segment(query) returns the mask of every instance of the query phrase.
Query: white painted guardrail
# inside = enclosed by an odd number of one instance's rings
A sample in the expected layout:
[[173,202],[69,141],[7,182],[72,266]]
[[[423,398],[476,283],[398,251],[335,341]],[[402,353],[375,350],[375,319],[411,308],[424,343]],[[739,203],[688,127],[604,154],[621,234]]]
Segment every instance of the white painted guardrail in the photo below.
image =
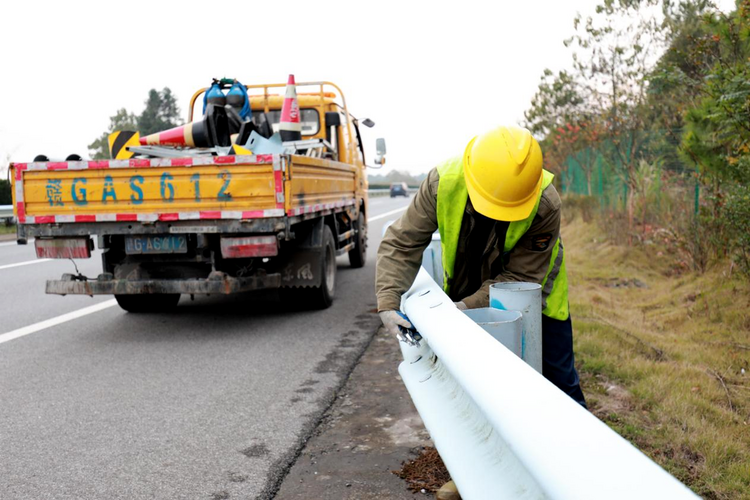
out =
[[423,337],[420,348],[401,343],[404,360],[399,367],[400,374],[435,444],[464,500],[495,499],[558,499],[562,500],[613,499],[697,499],[689,489],[570,398],[493,338],[461,311],[422,268],[412,287],[402,298],[402,310]]

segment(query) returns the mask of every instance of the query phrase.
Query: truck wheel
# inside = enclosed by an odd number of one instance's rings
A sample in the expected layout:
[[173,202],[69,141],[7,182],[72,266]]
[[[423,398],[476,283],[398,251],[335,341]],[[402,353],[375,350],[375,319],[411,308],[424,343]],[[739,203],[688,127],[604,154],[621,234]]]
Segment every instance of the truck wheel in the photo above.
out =
[[356,238],[355,247],[350,251],[348,253],[350,264],[352,268],[360,268],[364,266],[366,261],[367,235],[367,226],[364,214],[361,210],[357,222],[357,226],[358,233]]
[[330,227],[326,225],[324,228],[323,241],[323,258],[321,262],[321,283],[319,287],[311,289],[311,305],[317,308],[322,309],[328,308],[332,303],[335,292],[336,272],[337,271],[335,241]]
[[180,299],[180,294],[145,294],[141,295],[133,294],[115,294],[115,298],[121,308],[130,313],[149,313],[166,312],[176,307]]
[[329,226],[325,225],[323,231],[323,256],[320,269],[321,277],[321,282],[318,287],[296,289],[301,293],[303,302],[308,307],[315,309],[327,309],[332,303],[335,291],[336,271],[336,255],[335,244],[333,234]]

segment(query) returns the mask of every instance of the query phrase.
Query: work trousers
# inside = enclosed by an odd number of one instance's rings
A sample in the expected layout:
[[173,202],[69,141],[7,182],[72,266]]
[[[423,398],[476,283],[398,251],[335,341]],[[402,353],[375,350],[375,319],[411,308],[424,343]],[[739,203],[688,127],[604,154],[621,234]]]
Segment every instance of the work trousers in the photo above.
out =
[[579,377],[575,368],[574,363],[572,328],[570,317],[564,321],[556,320],[542,315],[543,365],[543,376],[581,405],[587,409],[584,396],[580,387]]

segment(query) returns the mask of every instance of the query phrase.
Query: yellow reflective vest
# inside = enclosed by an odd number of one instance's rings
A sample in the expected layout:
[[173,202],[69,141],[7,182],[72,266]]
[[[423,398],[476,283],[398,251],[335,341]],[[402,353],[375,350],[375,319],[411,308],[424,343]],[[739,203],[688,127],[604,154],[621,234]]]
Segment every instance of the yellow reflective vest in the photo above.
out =
[[[444,291],[449,294],[451,280],[454,275],[455,261],[462,221],[468,197],[463,171],[463,163],[461,158],[454,158],[437,167],[439,178],[437,201],[437,218],[441,241],[444,276]],[[556,320],[566,320],[569,316],[567,288],[567,279],[562,241],[559,237],[555,244],[547,272],[542,283],[543,314]],[[510,252],[530,227],[537,212],[542,193],[552,182],[554,175],[544,169],[542,186],[534,208],[528,218],[510,223],[505,237],[504,252]]]

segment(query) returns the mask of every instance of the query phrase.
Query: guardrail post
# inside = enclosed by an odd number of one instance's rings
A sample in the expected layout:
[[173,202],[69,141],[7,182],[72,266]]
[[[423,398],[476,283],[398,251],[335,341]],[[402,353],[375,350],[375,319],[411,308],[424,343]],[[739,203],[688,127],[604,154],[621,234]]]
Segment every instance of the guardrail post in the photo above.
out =
[[541,285],[536,283],[514,282],[493,283],[490,287],[490,307],[502,310],[520,311],[523,316],[522,352],[521,357],[539,373],[542,373],[542,336]]

